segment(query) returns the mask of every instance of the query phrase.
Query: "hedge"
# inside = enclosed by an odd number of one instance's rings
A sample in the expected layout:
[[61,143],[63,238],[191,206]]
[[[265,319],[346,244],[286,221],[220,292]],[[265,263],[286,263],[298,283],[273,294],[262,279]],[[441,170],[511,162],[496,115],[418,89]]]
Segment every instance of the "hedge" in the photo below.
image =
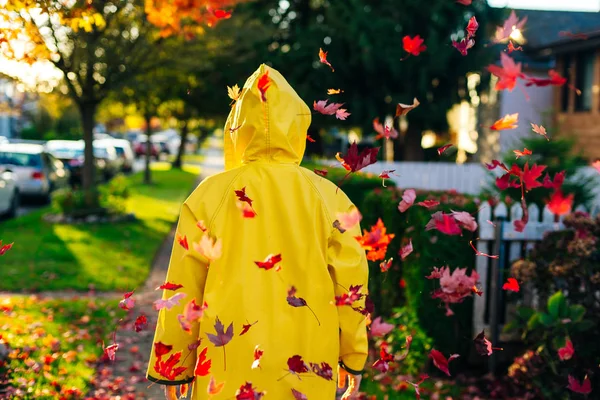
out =
[[[475,234],[464,230],[463,236],[449,236],[442,234],[436,230],[428,231],[424,229],[432,214],[437,211],[467,211],[474,214],[477,207],[474,200],[454,192],[417,191],[417,198],[415,204],[426,199],[438,200],[442,204],[432,209],[414,205],[403,214],[398,211],[398,204],[401,199],[402,191],[395,188],[377,189],[367,195],[361,208],[363,217],[362,226],[366,229],[377,222],[378,217],[382,219],[389,233],[396,235],[388,248],[386,258],[395,257],[392,266],[387,272],[381,272],[379,261],[370,263],[370,277],[369,290],[375,305],[375,313],[386,318],[392,316],[395,308],[405,305],[409,309],[414,310],[421,328],[433,339],[434,347],[446,354],[451,353],[467,354],[471,341],[464,338],[470,338],[472,333],[472,298],[467,298],[463,303],[451,305],[455,315],[450,317],[445,316],[445,309],[440,300],[431,298],[431,292],[440,285],[438,280],[429,280],[425,278],[434,267],[449,266],[453,270],[458,267],[473,269],[475,264],[475,255],[469,246],[469,240],[475,239]],[[399,260],[399,249],[411,239],[414,250],[404,261]]]

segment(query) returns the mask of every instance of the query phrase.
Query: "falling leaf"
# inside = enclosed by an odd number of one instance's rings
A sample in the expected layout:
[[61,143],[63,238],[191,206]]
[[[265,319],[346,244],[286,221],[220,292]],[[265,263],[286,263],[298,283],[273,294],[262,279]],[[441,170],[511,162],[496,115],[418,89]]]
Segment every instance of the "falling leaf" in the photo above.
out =
[[255,217],[256,213],[252,207],[246,203],[237,200],[236,204],[237,208],[241,211],[243,219],[244,218],[246,218],[251,219]]
[[524,184],[526,189],[529,190],[542,186],[542,184],[537,181],[541,176],[546,167],[546,166],[534,164],[530,170],[528,163],[526,163],[525,167],[521,175],[523,184]]
[[570,339],[566,338],[565,346],[558,349],[558,354],[559,358],[561,361],[565,361],[571,359],[574,354],[574,348],[572,343]]
[[478,225],[474,217],[470,213],[463,211],[458,212],[453,210],[450,215],[458,222],[461,227],[470,231],[473,232],[476,230]]
[[153,303],[154,305],[155,310],[159,311],[160,310],[164,308],[168,309],[169,310],[173,307],[179,305],[179,301],[187,296],[185,293],[178,293],[174,295],[167,299],[161,299],[157,300]]
[[527,149],[525,147],[523,151],[517,150],[513,150],[516,156],[516,159],[520,158],[519,157],[531,155],[532,153],[532,151]]
[[499,257],[499,255],[491,255],[484,253],[481,252],[475,248],[472,241],[469,241],[470,245],[473,249],[475,252],[476,256],[483,256],[487,257],[491,259],[498,259]]
[[359,155],[358,148],[356,142],[353,142],[350,146],[348,150],[347,154],[342,157],[338,152],[338,156],[342,161],[342,165],[350,172],[356,172],[369,165],[374,164],[377,160],[377,155],[379,151],[380,147],[370,148],[366,148],[361,151]]
[[440,203],[439,201],[433,200],[424,200],[424,201],[416,203],[419,207],[420,206],[427,208],[427,209],[435,207],[439,205]]
[[240,89],[236,83],[233,87],[231,87],[227,86],[227,90],[229,98],[233,100],[234,102],[238,100],[240,96]]
[[238,190],[234,190],[234,192],[238,200],[242,202],[247,203],[251,208],[253,200],[248,197],[246,193],[246,187],[241,188],[243,189]]
[[438,155],[440,155],[440,156],[448,149],[454,145],[452,144],[447,144],[437,149]]
[[574,198],[574,194],[572,193],[566,196],[565,197],[561,190],[557,190],[553,192],[553,193],[548,203],[548,207],[554,214],[559,216],[564,215],[570,213],[573,205]]
[[324,379],[329,381],[333,380],[333,371],[331,366],[326,362],[321,362],[320,364],[318,363],[309,363],[312,372],[316,374],[318,376]]
[[518,124],[518,113],[513,114],[508,114],[501,119],[497,120],[489,129],[499,131],[504,130],[514,129],[518,127],[517,122]]
[[130,291],[132,292],[128,292],[123,295],[123,299],[119,302],[119,307],[124,310],[130,310],[134,307],[135,303],[135,301],[132,297],[134,291]]
[[576,393],[583,394],[587,394],[591,393],[592,389],[591,382],[586,374],[581,384],[579,382],[577,379],[570,375],[568,375],[568,381],[569,383],[567,388],[572,391]]
[[247,323],[242,325],[242,330],[239,335],[240,336],[241,336],[248,332],[251,327],[255,325],[258,321],[258,320],[251,324]]
[[[254,261],[254,262],[258,267],[263,269],[268,270],[272,269],[278,263],[282,261],[282,259],[281,254],[270,254],[263,260],[265,261]],[[280,270],[281,268],[279,265],[276,270]]]
[[506,283],[504,283],[502,289],[508,291],[518,292],[521,290],[520,289],[518,281],[514,278],[509,277]]
[[312,171],[316,174],[323,177],[326,177],[328,173],[328,170],[324,169],[316,169],[316,168]]
[[319,52],[319,61],[324,64],[330,67],[332,71],[333,73],[334,71],[334,69],[327,59],[327,56],[328,52],[323,51],[320,47]]
[[320,322],[317,316],[312,309],[307,303],[305,299],[298,297],[295,296],[297,290],[294,286],[290,286],[292,287],[288,290],[286,300],[289,305],[293,307],[307,307],[312,313],[317,321],[319,326],[320,326]]
[[522,46],[515,47],[512,41],[509,40],[507,47],[507,51],[509,54],[513,52],[514,51],[523,51],[523,50]]
[[116,352],[120,346],[116,343],[114,343],[106,347],[103,346],[103,351],[105,355],[110,361],[114,361],[116,357]]
[[196,251],[209,260],[209,262],[213,261],[221,257],[222,251],[222,244],[221,239],[214,240],[207,234],[205,234],[198,243],[193,243],[194,250]]
[[471,39],[464,38],[459,42],[458,42],[454,40],[452,42],[453,47],[457,49],[461,54],[461,55],[466,56],[468,55],[468,50],[471,48],[475,45],[475,40]]
[[203,305],[198,305],[195,298],[186,304],[183,310],[183,314],[177,316],[183,330],[188,333],[191,333],[191,328],[193,323],[199,321],[203,316],[204,311],[208,308],[208,304],[204,301]]
[[448,359],[439,351],[432,349],[429,354],[429,358],[433,360],[434,365],[440,370],[446,374],[446,375],[451,376],[448,368],[449,362],[456,358],[460,355],[456,354],[451,355]]
[[207,359],[207,355],[208,347],[205,347],[200,353],[196,361],[194,373],[195,376],[207,376],[210,372],[212,361],[209,359]]
[[180,351],[173,354],[164,362],[160,356],[156,361],[154,366],[154,370],[161,376],[169,380],[176,380],[177,377],[187,370],[187,368],[183,366],[175,367],[179,362],[181,358],[182,352]]
[[473,37],[475,37],[476,31],[478,30],[479,26],[475,16],[472,16],[469,20],[467,26],[465,30],[467,31],[467,39],[469,39]]
[[418,34],[412,38],[408,35],[403,37],[403,49],[411,55],[418,56],[422,52],[428,48],[423,44],[424,40]]
[[304,394],[300,392],[293,388],[291,390],[295,400],[308,400],[307,396]]
[[381,317],[376,317],[373,321],[371,325],[370,332],[373,337],[380,337],[384,336],[393,330],[395,326],[394,325],[389,323],[383,322]]
[[305,373],[309,371],[309,366],[303,361],[301,356],[299,355],[295,355],[287,359],[288,371],[294,374],[298,374]]
[[512,10],[510,15],[504,22],[503,27],[497,27],[495,35],[495,42],[503,42],[509,39],[514,30],[522,30],[527,20],[527,16],[520,20],[518,19],[514,10]]
[[341,109],[341,108],[336,110],[335,115],[338,120],[346,120],[346,118],[350,115],[352,114],[348,113],[346,109]]
[[415,190],[411,189],[406,189],[402,195],[402,199],[398,206],[398,210],[401,212],[404,212],[410,208],[413,204],[416,198],[416,194]]
[[175,291],[181,288],[183,288],[183,285],[169,282],[165,282],[164,284],[156,288],[155,290],[170,290]]
[[398,117],[406,115],[406,114],[420,105],[420,103],[416,97],[413,100],[413,104],[411,105],[400,103],[399,102],[396,108],[395,118],[396,117]]
[[[461,235],[462,233],[461,229],[455,218],[450,215],[442,213],[436,213],[432,215],[432,220],[429,222],[433,221],[433,227],[442,233],[449,235]],[[437,217],[433,217],[437,214]],[[427,231],[427,225],[426,228]]]
[[327,92],[328,95],[332,95],[339,94],[343,92],[343,90],[339,89],[328,89]]
[[312,138],[308,133],[306,138],[308,141],[313,143],[317,141],[316,140]]
[[211,376],[209,383],[207,387],[207,393],[210,396],[219,394],[222,390],[225,384],[225,382],[217,383],[213,376]]
[[390,174],[391,174],[396,171],[394,170],[384,170],[377,176],[380,178],[382,178],[382,186],[385,187],[385,179],[390,179]]
[[313,109],[318,112],[324,115],[335,115],[338,110],[342,107],[344,103],[333,103],[327,104],[328,100],[321,100],[319,101],[314,101],[313,104]]
[[167,345],[161,342],[155,342],[154,345],[154,351],[157,358],[160,358],[165,355],[172,351],[173,346],[171,345]]
[[[421,376],[420,374],[420,380],[416,383],[411,382],[409,381],[405,381],[410,384],[414,387],[415,391],[416,400],[420,400],[421,396],[420,395],[420,384],[421,384],[430,377],[426,374],[422,374]],[[471,0],[457,0],[457,2],[467,5],[471,3]],[[469,3],[465,4],[465,2]]]
[[134,322],[134,328],[135,332],[140,332],[146,328],[148,324],[147,317],[143,314],[142,314],[138,316]]
[[495,89],[499,91],[507,89],[508,91],[512,91],[517,84],[517,79],[525,77],[521,70],[521,63],[517,63],[509,56],[505,53],[501,53],[501,67],[493,64],[487,67],[488,71],[499,78],[496,84]]
[[386,234],[386,229],[380,217],[376,224],[372,226],[369,232],[365,229],[363,231],[363,235],[355,237],[355,238],[359,243],[367,252],[367,259],[371,261],[383,260],[389,244],[396,234]]
[[456,0],[457,3],[463,5],[467,6],[472,4],[472,0]]
[[406,257],[411,254],[413,250],[412,241],[413,240],[409,240],[409,243],[401,248],[399,254],[400,255],[402,260],[405,260]]
[[366,294],[360,293],[363,285],[351,285],[346,293],[339,296],[335,296],[335,302],[336,306],[351,306],[357,301],[361,300]]
[[260,76],[257,83],[258,89],[260,93],[262,102],[266,102],[267,101],[266,97],[266,93],[269,88],[270,88],[271,82],[270,78],[269,77],[269,71],[267,70],[264,74]]
[[178,233],[176,235],[176,239],[179,244],[186,250],[189,250],[189,247],[186,235],[182,236]]
[[378,117],[373,120],[373,129],[377,134],[374,140],[378,140],[382,138],[388,139],[396,139],[399,134],[397,130],[392,126],[384,125],[380,121]]
[[264,351],[259,348],[259,345],[256,345],[254,351],[254,359],[250,369],[253,369],[260,368],[260,360],[264,352]]
[[490,356],[494,350],[504,350],[501,348],[497,348],[493,347],[490,341],[486,338],[483,329],[482,332],[477,335],[473,341],[476,349],[477,353],[484,356]]
[[546,130],[544,126],[533,124],[535,123],[531,123],[532,128],[533,132],[543,136],[549,141],[550,139],[548,138]]
[[6,244],[7,245],[2,245],[2,240],[0,240],[0,256],[5,254],[6,252],[12,248],[14,243]]
[[226,360],[225,345],[229,343],[234,335],[233,330],[233,322],[229,325],[226,331],[224,330],[224,326],[221,322],[217,316],[214,327],[217,334],[207,334],[209,341],[216,347],[222,347],[224,355],[224,370],[226,370]]
[[382,342],[380,346],[380,358],[374,362],[373,367],[374,368],[383,373],[386,373],[389,369],[389,363],[394,361],[393,355],[388,352],[388,348],[389,344],[386,342]]
[[336,213],[336,215],[339,226],[335,227],[342,233],[347,230],[349,230],[355,227],[361,221],[362,217],[361,213],[359,212],[358,208],[354,207],[347,213]]
[[393,258],[391,258],[387,261],[384,261],[380,263],[380,268],[381,272],[387,272],[391,266],[392,262],[393,262]]
[[213,15],[218,19],[228,19],[231,17],[232,13],[231,11],[228,11],[220,9],[216,9],[213,11]]
[[258,392],[256,388],[254,388],[250,382],[246,382],[237,390],[235,394],[236,396],[236,400],[260,400],[266,394],[263,392]]
[[499,167],[504,170],[506,171],[508,170],[506,166],[502,163],[497,160],[492,160],[492,164],[489,164],[485,163],[487,169],[489,170],[493,170],[497,167]]

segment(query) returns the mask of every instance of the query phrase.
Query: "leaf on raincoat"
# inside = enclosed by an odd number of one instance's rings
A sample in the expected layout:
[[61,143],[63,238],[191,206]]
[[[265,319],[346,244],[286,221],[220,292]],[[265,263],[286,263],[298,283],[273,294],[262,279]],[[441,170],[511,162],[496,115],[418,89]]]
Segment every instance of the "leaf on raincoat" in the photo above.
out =
[[492,347],[491,342],[486,338],[483,329],[482,332],[477,335],[473,341],[476,349],[477,353],[483,356],[488,356],[492,354],[494,350],[504,350],[501,348]]
[[384,336],[393,330],[395,326],[394,325],[389,323],[383,322],[381,317],[380,316],[376,318],[375,318],[372,323],[371,325],[370,332],[373,337],[380,337]]
[[321,362],[320,364],[316,363],[309,363],[312,371],[314,373],[318,376],[323,378],[326,380],[333,380],[333,372],[332,368],[329,364],[325,362]]
[[343,92],[343,90],[339,89],[328,89],[327,92],[328,95],[332,95],[339,94]]
[[236,205],[238,208],[242,213],[242,217],[245,218],[254,218],[256,215],[255,211],[246,203],[237,200]]
[[377,134],[375,140],[383,138],[388,139],[396,139],[399,134],[397,130],[393,127],[386,125],[384,126],[380,121],[378,117],[373,120],[373,128]]
[[288,367],[288,371],[293,374],[299,374],[309,372],[309,366],[305,363],[300,355],[295,355],[291,357],[289,357],[287,363]]
[[454,145],[450,143],[450,144],[445,145],[437,149],[438,155],[440,155],[440,156],[447,150]]
[[207,359],[207,355],[208,347],[205,347],[200,353],[196,361],[194,372],[194,376],[207,376],[210,372],[211,365],[212,361],[209,359]]
[[312,309],[307,303],[305,299],[298,297],[296,297],[296,289],[294,286],[290,286],[292,287],[288,290],[286,299],[289,305],[293,307],[307,307],[312,313],[317,321],[319,326],[320,326],[320,321],[317,316]]
[[106,347],[105,348],[103,344],[103,350],[104,354],[110,361],[114,361],[116,357],[116,351],[117,351],[119,347],[118,343],[114,343],[110,345]]
[[416,97],[413,100],[413,104],[411,105],[400,103],[397,104],[396,109],[395,117],[398,117],[406,115],[406,114],[420,105],[420,103]]
[[507,51],[509,55],[511,53],[514,51],[523,51],[523,50],[522,46],[519,46],[515,47],[512,41],[509,40],[507,47]]
[[184,293],[178,293],[174,295],[167,299],[161,299],[157,300],[153,303],[154,305],[155,310],[158,311],[164,308],[168,310],[175,306],[178,306],[181,299],[185,298],[187,295]]
[[182,352],[180,351],[169,356],[169,358],[165,361],[162,360],[162,358],[158,358],[154,366],[154,370],[161,376],[169,380],[176,380],[177,377],[187,370],[187,368],[183,366],[175,367],[179,362],[181,358]]
[[409,239],[409,243],[401,248],[399,252],[399,256],[400,255],[402,260],[404,261],[406,257],[412,253],[413,251],[412,241],[413,240]]
[[246,382],[235,392],[236,400],[260,400],[266,394],[263,392],[258,392],[256,388],[253,387],[251,382]]
[[424,200],[424,201],[416,203],[419,207],[420,206],[427,208],[427,209],[435,207],[439,205],[440,203],[439,201],[433,200]]
[[135,304],[135,300],[132,297],[134,291],[130,291],[132,292],[128,292],[123,295],[123,299],[119,302],[119,307],[123,309],[124,310],[129,310],[133,308]]
[[231,87],[227,86],[227,89],[228,97],[233,100],[233,102],[237,101],[239,98],[241,94],[241,92],[239,87],[236,83],[235,85]]
[[451,376],[448,367],[449,362],[456,358],[460,357],[457,353],[452,355],[447,359],[439,350],[432,349],[429,354],[429,358],[433,360],[434,365],[441,371],[445,373],[446,375]]
[[207,336],[210,342],[217,347],[222,347],[224,355],[224,370],[226,370],[226,358],[225,345],[230,342],[234,334],[233,329],[233,322],[229,325],[226,331],[224,330],[224,326],[221,322],[217,316],[214,327],[217,335],[207,333]]
[[189,245],[187,239],[187,238],[184,234],[183,236],[178,233],[176,235],[176,239],[180,246],[181,245],[185,250],[189,250]]
[[324,169],[316,169],[316,168],[312,171],[316,174],[323,177],[326,177],[328,173],[328,170]]
[[222,251],[222,243],[221,239],[213,240],[208,234],[204,234],[198,243],[193,243],[194,250],[196,251],[206,258],[210,262],[215,260],[221,257]]
[[336,213],[338,225],[337,227],[334,221],[334,227],[338,229],[342,233],[355,227],[361,221],[362,217],[361,213],[359,212],[358,208],[354,207],[347,213],[339,213],[341,212]]
[[365,295],[365,294],[360,293],[361,288],[362,290],[362,285],[352,285],[347,292],[339,296],[335,296],[336,306],[352,306],[354,302],[361,300]]
[[523,151],[517,150],[513,150],[516,156],[516,160],[517,159],[520,157],[531,155],[532,155],[532,151],[527,149],[525,147]]
[[371,261],[376,261],[385,259],[385,254],[386,254],[388,245],[395,236],[395,234],[386,234],[386,229],[380,217],[376,224],[372,226],[369,232],[365,229],[363,229],[363,235],[354,237],[366,252],[367,250],[367,259]]
[[495,89],[499,91],[507,89],[508,91],[512,91],[515,87],[519,78],[523,79],[525,76],[521,71],[521,63],[516,63],[511,57],[504,53],[501,53],[501,67],[493,64],[487,67],[488,71],[500,79],[496,83]]
[[187,347],[190,352],[198,348],[200,345],[202,341],[201,337],[200,339],[197,340],[188,345]]
[[335,220],[332,225],[335,229],[336,229],[341,233],[343,234],[346,230],[345,229],[341,227],[341,224],[339,220]]
[[553,193],[547,205],[550,211],[559,216],[564,215],[570,213],[573,205],[574,198],[574,194],[572,193],[566,196],[565,197],[561,190],[557,189]]
[[398,204],[398,209],[400,212],[404,212],[410,208],[413,204],[416,198],[416,194],[415,190],[411,189],[406,189],[408,190],[405,190],[402,196],[402,201]]
[[491,130],[495,130],[497,131],[514,129],[518,127],[517,122],[518,124],[518,112],[513,114],[508,114],[501,119],[497,120],[490,128]]
[[307,396],[304,394],[300,392],[293,388],[291,390],[295,400],[308,400]]
[[514,10],[512,10],[510,15],[504,22],[502,27],[497,27],[495,35],[495,42],[503,42],[509,39],[514,30],[522,30],[524,26],[527,21],[527,16],[520,20],[518,18]]
[[208,229],[208,228],[203,220],[199,220],[196,224],[196,225],[202,232],[206,232]]
[[308,141],[313,143],[317,141],[316,140],[312,138],[308,133],[306,138]]
[[252,204],[253,200],[247,196],[246,191],[246,187],[241,188],[243,189],[238,190],[234,190],[235,195],[236,195],[238,200],[242,202],[247,203],[254,211]]
[[181,288],[183,288],[183,285],[169,282],[165,282],[164,284],[156,288],[155,290],[170,290],[175,291]]
[[258,321],[258,320],[253,323],[252,324],[248,323],[242,325],[242,329],[239,335],[240,336],[241,336],[248,332],[251,327],[255,325]]
[[254,357],[253,362],[251,366],[251,370],[252,369],[260,368],[260,360],[263,355],[264,351],[265,350],[260,349],[258,344],[257,346],[256,344],[254,351]]
[[560,360],[565,361],[571,359],[574,354],[574,348],[572,343],[570,339],[568,338],[567,337],[564,347],[559,348],[557,352]]
[[[267,270],[269,270],[275,267],[277,263],[281,262],[282,258],[281,254],[270,254],[263,260],[265,261],[254,261],[255,264],[260,268]],[[277,266],[276,271],[280,271],[281,270],[281,266]]]
[[10,243],[5,245],[2,245],[2,240],[0,240],[0,256],[5,254],[6,252],[12,248],[14,243]]
[[475,44],[475,40],[471,39],[463,38],[460,42],[453,40],[452,42],[452,46],[457,49],[460,53],[461,55],[466,56],[468,55],[468,50],[472,48]]
[[421,38],[419,34],[411,38],[409,35],[403,37],[403,49],[409,54],[414,56],[418,56],[419,54],[427,49],[427,47],[424,43],[424,39]]
[[134,322],[134,328],[135,332],[139,332],[143,330],[147,327],[148,323],[147,318],[144,314],[142,314],[138,316]]
[[262,102],[266,102],[267,101],[266,97],[266,93],[269,88],[270,88],[271,82],[270,78],[269,77],[269,71],[267,70],[264,74],[259,77],[257,84],[258,89],[260,93]]
[[202,306],[196,304],[196,298],[187,303],[183,310],[183,314],[178,315],[178,319],[184,331],[191,334],[191,328],[193,323],[200,320],[202,318],[204,311],[209,307],[205,301]]
[[[422,374],[420,375],[420,379],[419,381],[415,383],[409,381],[405,381],[410,384],[415,388],[415,392],[416,400],[420,400],[420,384],[421,384],[430,377],[426,374]],[[456,0],[459,1],[466,1],[464,0]],[[469,1],[469,5],[471,0],[466,0]]]
[[389,344],[386,342],[382,342],[380,349],[380,358],[374,362],[373,367],[374,368],[383,373],[386,373],[389,369],[389,363],[394,361],[394,356],[388,352],[388,348]]
[[158,342],[154,343],[154,348],[155,354],[157,358],[161,358],[162,356],[168,354],[171,350],[172,352],[173,346],[171,345],[167,345],[161,342]]
[[591,393],[592,389],[591,382],[586,374],[581,384],[574,376],[568,375],[568,384],[567,388],[572,391],[576,393],[583,394],[587,394]]
[[333,67],[327,59],[327,56],[328,52],[323,51],[320,47],[319,52],[319,60],[321,63],[326,65],[330,67],[332,71],[333,72],[334,72],[334,68]]
[[510,278],[510,276],[507,280],[507,282],[503,285],[502,289],[505,290],[509,291],[518,292],[520,291],[519,283],[518,282],[515,278]]
[[491,255],[481,252],[473,245],[473,241],[469,241],[470,245],[475,252],[476,256],[484,256],[493,259],[498,259],[499,257],[499,255]]
[[222,390],[225,384],[225,382],[217,383],[213,376],[211,376],[209,383],[207,387],[207,395],[208,393],[210,397],[211,396],[219,394]]
[[386,261],[385,260],[380,263],[380,268],[381,272],[387,272],[391,266],[393,261],[393,257]]
[[336,156],[337,160],[341,160],[342,166],[350,172],[356,172],[369,165],[374,164],[377,160],[377,155],[379,151],[380,147],[370,148],[366,148],[362,150],[359,155],[358,148],[356,142],[353,142],[350,146],[348,150],[347,154],[342,157],[338,152]]
[[467,33],[467,39],[469,39],[473,37],[475,37],[477,31],[479,27],[479,25],[477,21],[475,16],[472,16],[469,20],[466,29],[465,29]]

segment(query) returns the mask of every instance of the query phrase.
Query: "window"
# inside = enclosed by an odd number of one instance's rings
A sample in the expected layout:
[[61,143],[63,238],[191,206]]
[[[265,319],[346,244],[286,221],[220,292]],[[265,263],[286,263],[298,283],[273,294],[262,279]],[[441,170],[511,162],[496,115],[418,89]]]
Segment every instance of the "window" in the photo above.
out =
[[576,87],[581,90],[581,95],[575,97],[575,111],[590,111],[592,106],[592,87],[594,83],[594,75],[595,51],[589,51],[585,52],[577,53],[576,70]]
[[[568,112],[568,108],[570,92],[569,84],[564,84],[561,89],[561,108],[562,112]],[[572,67],[572,60],[571,55],[568,54],[563,57],[563,65],[562,76],[570,80],[570,75],[571,77],[570,71]]]

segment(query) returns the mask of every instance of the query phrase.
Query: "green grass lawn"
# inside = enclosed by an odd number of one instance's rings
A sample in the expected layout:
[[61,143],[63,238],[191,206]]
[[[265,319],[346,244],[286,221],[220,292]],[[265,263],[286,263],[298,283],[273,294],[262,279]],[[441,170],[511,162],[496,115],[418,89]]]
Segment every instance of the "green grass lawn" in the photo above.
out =
[[30,296],[16,296],[11,298],[0,298],[0,347],[8,350],[8,357],[4,362],[0,362],[0,397],[8,390],[9,398],[32,399],[83,398],[86,394],[88,385],[95,373],[95,363],[102,354],[101,341],[109,344],[118,319],[125,314],[115,306],[117,300],[113,301],[112,306],[103,300],[43,300]]
[[174,222],[176,222],[181,204],[190,192],[199,172],[197,168],[187,167],[182,170],[169,169],[169,164],[159,162],[153,169],[153,186],[143,186],[141,172],[130,176],[132,194],[128,203],[129,210],[135,213],[138,221],[124,223],[88,225],[69,225],[51,224],[41,220],[42,215],[50,210],[46,207],[28,215],[0,223],[1,239],[6,243],[14,242],[14,247],[0,258],[0,290],[15,291],[28,290],[32,291],[73,289],[84,291],[91,287],[101,291],[119,290],[132,290],[141,285],[148,275],[154,255]]

